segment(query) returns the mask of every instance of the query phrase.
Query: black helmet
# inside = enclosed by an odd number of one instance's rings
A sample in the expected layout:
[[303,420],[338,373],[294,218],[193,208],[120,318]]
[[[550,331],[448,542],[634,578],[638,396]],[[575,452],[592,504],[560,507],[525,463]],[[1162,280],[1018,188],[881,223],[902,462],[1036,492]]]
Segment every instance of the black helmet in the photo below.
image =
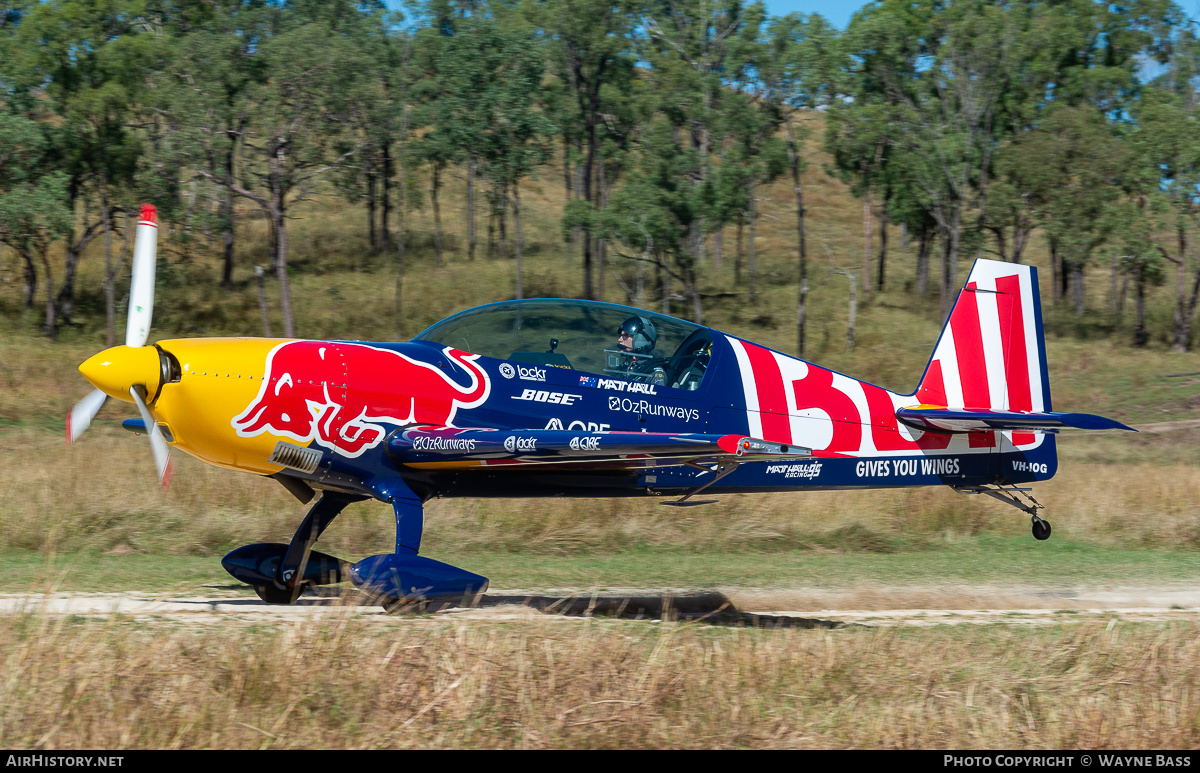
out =
[[632,337],[631,352],[645,354],[652,352],[657,340],[657,335],[655,327],[649,319],[639,316],[631,316],[622,323],[618,330],[618,334],[627,333]]

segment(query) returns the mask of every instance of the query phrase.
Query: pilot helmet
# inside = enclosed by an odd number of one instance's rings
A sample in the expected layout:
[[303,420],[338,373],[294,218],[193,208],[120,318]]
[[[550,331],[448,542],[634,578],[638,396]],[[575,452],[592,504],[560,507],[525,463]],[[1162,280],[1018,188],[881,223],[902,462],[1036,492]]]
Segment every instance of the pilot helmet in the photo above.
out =
[[631,351],[640,354],[648,354],[653,351],[657,340],[657,335],[655,327],[649,319],[639,316],[631,316],[622,323],[618,330],[618,334],[627,333],[632,337]]

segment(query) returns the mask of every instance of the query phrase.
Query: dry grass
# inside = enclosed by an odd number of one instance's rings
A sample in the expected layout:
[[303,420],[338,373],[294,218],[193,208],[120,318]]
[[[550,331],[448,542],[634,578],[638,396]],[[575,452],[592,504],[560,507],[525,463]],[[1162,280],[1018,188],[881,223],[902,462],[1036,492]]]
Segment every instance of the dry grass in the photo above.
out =
[[[1028,525],[1016,511],[985,498],[965,496],[940,488],[724,496],[719,504],[700,509],[663,508],[654,500],[554,500],[553,506],[534,505],[532,500],[440,500],[430,503],[426,529],[427,545],[453,546],[456,551],[486,551],[548,555],[573,555],[651,547],[707,553],[795,550],[800,549],[881,552],[934,546],[985,533],[1021,535]],[[67,448],[58,434],[29,428],[0,431],[0,545],[29,551],[123,550],[162,555],[218,555],[248,541],[287,541],[305,509],[271,480],[216,469],[176,453],[178,469],[169,492],[163,496],[152,483],[152,465],[145,439],[100,426],[79,443]],[[1067,440],[1058,477],[1034,490],[1059,534],[1096,545],[1200,549],[1200,471],[1195,464],[1194,431],[1138,439],[1140,450],[1121,438]],[[323,549],[345,557],[391,550],[392,516],[383,504],[365,503],[350,507],[322,538]]]
[[31,749],[238,748],[1089,748],[1193,748],[1200,740],[1200,628],[1194,623],[1147,626],[1102,621],[1044,628],[966,626],[916,629],[784,630],[723,629],[691,624],[536,619],[518,624],[364,618],[336,611],[323,620],[234,632],[225,626],[139,625],[127,619],[75,621],[29,614],[0,619],[0,747]]

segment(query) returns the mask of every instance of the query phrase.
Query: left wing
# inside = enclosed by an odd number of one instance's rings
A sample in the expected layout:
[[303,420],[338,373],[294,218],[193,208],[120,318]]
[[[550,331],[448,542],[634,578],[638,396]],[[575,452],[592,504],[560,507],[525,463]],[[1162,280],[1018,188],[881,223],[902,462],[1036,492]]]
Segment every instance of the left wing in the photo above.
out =
[[417,427],[398,432],[388,442],[388,454],[396,463],[421,468],[455,467],[460,468],[568,464],[609,469],[636,469],[702,461],[751,461],[810,457],[811,449],[732,434],[608,432],[596,433],[560,430],[516,429],[512,430],[441,427]]

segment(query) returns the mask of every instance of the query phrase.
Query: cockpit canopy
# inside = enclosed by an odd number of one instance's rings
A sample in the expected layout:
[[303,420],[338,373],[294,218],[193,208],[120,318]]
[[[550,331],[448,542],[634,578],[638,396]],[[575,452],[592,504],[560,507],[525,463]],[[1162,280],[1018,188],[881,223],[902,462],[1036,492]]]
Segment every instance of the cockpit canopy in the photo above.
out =
[[[645,310],[592,301],[557,299],[533,299],[497,303],[463,311],[431,326],[412,340],[431,342],[502,360],[571,369],[688,390],[699,388],[712,351],[712,331],[708,328]],[[639,352],[627,352],[618,348],[618,332],[631,317],[640,317],[654,332],[651,346],[642,346]]]

